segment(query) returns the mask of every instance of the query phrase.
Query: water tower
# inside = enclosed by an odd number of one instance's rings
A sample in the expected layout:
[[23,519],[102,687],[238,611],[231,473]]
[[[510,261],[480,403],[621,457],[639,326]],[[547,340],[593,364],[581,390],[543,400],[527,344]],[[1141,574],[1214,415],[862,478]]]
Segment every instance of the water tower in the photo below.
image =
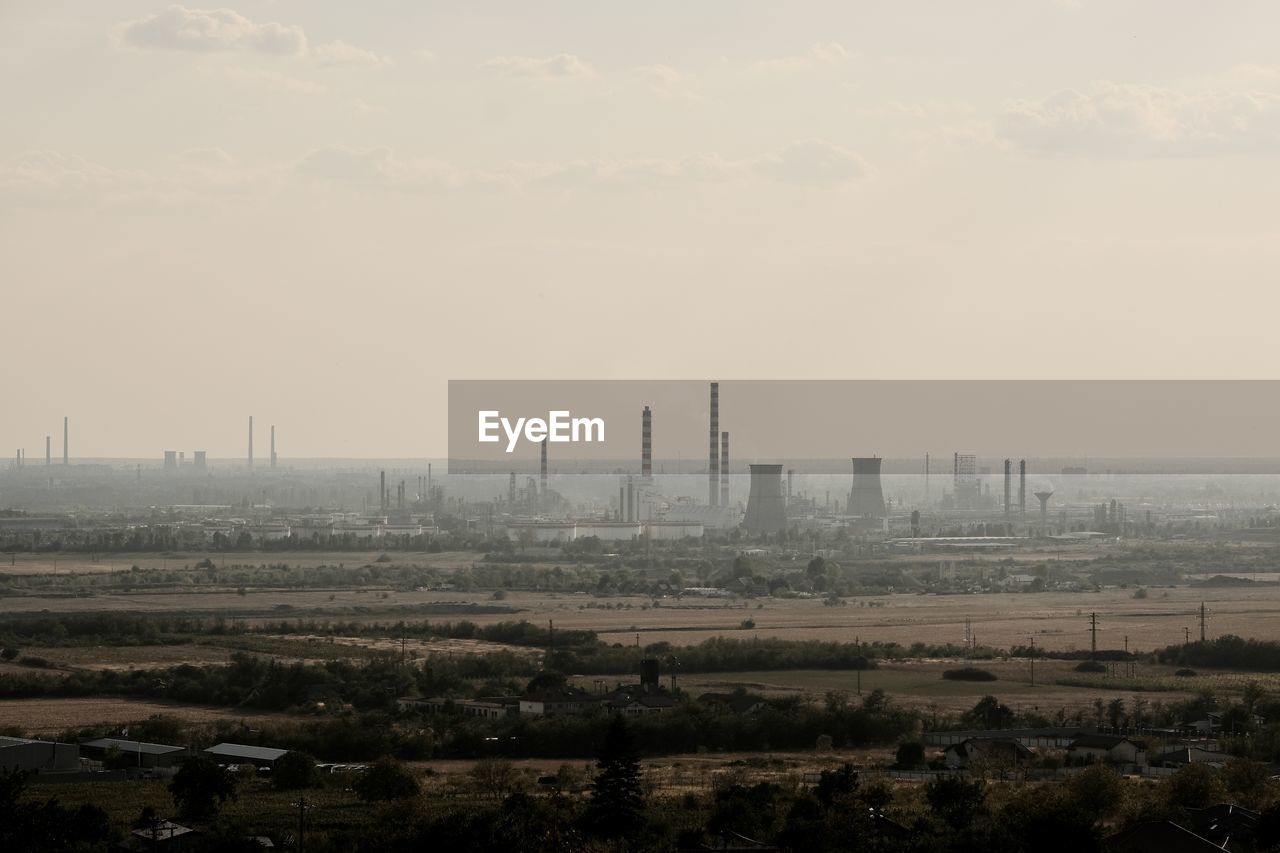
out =
[[1038,491],[1033,494],[1040,501],[1041,535],[1043,536],[1047,535],[1047,508],[1049,500],[1053,496],[1053,491]]

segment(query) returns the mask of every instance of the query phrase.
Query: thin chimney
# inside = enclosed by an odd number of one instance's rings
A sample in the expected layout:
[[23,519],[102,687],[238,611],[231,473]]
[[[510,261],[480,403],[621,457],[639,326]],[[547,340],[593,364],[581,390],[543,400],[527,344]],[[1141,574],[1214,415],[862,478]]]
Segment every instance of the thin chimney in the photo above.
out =
[[69,465],[69,418],[64,415],[64,431],[63,454],[63,466]]
[[247,460],[249,469],[253,467],[254,457],[253,434],[253,416],[249,416],[248,429],[248,451]]
[[720,468],[720,505],[725,506],[729,505],[729,432],[721,432],[721,439]]

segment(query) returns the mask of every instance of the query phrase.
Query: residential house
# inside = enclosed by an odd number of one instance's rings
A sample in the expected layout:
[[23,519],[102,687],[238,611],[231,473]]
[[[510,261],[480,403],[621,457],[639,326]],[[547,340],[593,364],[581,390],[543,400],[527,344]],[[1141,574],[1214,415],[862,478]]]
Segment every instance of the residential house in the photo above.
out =
[[944,751],[944,761],[949,769],[1003,769],[1024,766],[1032,760],[1034,754],[1018,740],[1010,738],[970,738],[947,747]]
[[1147,748],[1145,742],[1118,735],[1090,734],[1076,739],[1067,748],[1067,758],[1077,763],[1100,761],[1114,764],[1147,765]]

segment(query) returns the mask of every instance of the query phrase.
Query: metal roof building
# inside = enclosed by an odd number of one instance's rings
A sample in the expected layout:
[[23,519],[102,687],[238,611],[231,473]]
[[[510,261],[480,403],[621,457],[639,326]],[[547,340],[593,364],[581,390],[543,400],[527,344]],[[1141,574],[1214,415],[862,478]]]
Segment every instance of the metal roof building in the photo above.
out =
[[10,771],[15,770],[34,772],[73,772],[79,770],[79,747],[73,743],[52,742],[10,737],[0,737],[0,770]]
[[185,747],[152,743],[109,737],[89,740],[80,742],[80,750],[88,757],[102,760],[111,755],[119,756],[122,761],[130,766],[153,768],[178,766],[188,755],[188,751]]
[[229,743],[220,743],[212,747],[205,749],[204,753],[225,763],[250,763],[260,766],[272,766],[277,760],[289,751],[284,749]]

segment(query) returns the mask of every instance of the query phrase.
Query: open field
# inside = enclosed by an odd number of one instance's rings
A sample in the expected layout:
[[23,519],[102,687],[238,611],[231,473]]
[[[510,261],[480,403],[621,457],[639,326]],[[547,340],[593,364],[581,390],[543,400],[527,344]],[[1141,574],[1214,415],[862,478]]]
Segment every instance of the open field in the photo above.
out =
[[220,720],[251,723],[278,722],[299,718],[289,715],[258,712],[241,712],[220,708],[117,698],[55,698],[37,699],[0,700],[0,727],[16,727],[31,735],[53,735],[69,729],[99,725],[121,725],[159,715],[170,716],[195,724],[216,722]]
[[[181,551],[104,554],[96,557],[79,553],[24,553],[6,554],[0,557],[0,575],[20,575],[129,572],[134,565],[142,569],[174,569],[193,568],[197,562],[209,557],[220,567],[284,564],[306,569],[321,566],[336,566],[357,567],[373,563],[383,552],[378,550],[360,551],[257,551],[231,552]],[[429,552],[397,551],[390,554],[393,563],[401,565],[428,566],[450,569],[468,566],[482,556],[473,552]]]
[[[1196,613],[1202,600],[1209,610],[1209,636],[1230,633],[1248,637],[1272,638],[1280,621],[1280,586],[1260,586],[1151,588],[1146,599],[1134,599],[1133,589],[1109,588],[1099,592],[1006,593],[971,595],[902,594],[849,598],[843,606],[830,607],[817,599],[662,599],[659,607],[647,596],[599,597],[573,593],[509,592],[500,603],[484,592],[317,590],[249,590],[244,596],[228,590],[113,593],[88,597],[5,596],[3,608],[11,613],[124,611],[134,613],[219,615],[256,621],[311,617],[372,622],[418,617],[450,622],[465,618],[481,625],[523,619],[543,624],[552,619],[558,628],[595,630],[607,641],[627,644],[663,642],[687,646],[715,636],[910,643],[962,643],[966,620],[971,620],[978,644],[1002,647],[1025,644],[1034,636],[1037,647],[1063,651],[1089,648],[1088,613],[1099,614],[1099,648],[1123,648],[1127,635],[1130,650],[1142,651],[1183,641],[1185,629],[1197,630]],[[500,605],[501,613],[467,613],[469,604]],[[740,626],[749,618],[755,625],[747,630]]]
[[[860,672],[816,670],[691,674],[679,678],[679,686],[695,695],[705,692],[730,692],[739,688],[766,696],[794,696],[821,702],[828,691],[846,692],[855,701],[860,683],[862,695],[881,688],[904,705],[939,712],[959,712],[969,710],[983,695],[996,695],[1010,707],[1047,713],[1062,708],[1072,711],[1090,708],[1098,697],[1108,701],[1122,697],[1130,706],[1134,697],[1170,702],[1191,697],[1195,685],[1188,685],[1185,691],[1146,693],[1133,689],[1119,690],[1096,687],[1067,687],[1053,683],[1058,679],[1082,675],[1073,671],[1075,663],[1062,661],[1035,661],[1035,685],[1030,683],[1031,667],[1028,660],[990,661],[932,660],[884,664],[877,669]],[[943,680],[942,671],[970,665],[992,672],[998,680],[982,682]],[[1172,677],[1172,667],[1142,666],[1138,672],[1161,677]]]

